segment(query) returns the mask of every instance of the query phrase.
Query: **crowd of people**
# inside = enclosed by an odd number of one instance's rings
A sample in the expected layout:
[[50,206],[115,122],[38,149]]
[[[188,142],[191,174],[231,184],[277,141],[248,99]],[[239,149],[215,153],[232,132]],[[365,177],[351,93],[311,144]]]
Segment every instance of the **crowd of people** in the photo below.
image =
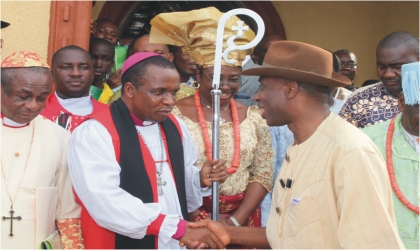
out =
[[[222,62],[220,76],[215,74],[216,28],[223,13],[213,7],[184,12],[162,13],[151,19],[151,33],[133,39],[129,45],[123,45],[118,37],[118,26],[108,19],[92,21],[89,50],[71,44],[60,49],[53,54],[51,65],[34,52],[18,51],[6,57],[1,63],[1,248],[130,249],[237,248],[394,248],[419,249],[419,159],[420,151],[419,128],[420,79],[419,66],[419,38],[405,31],[392,32],[379,41],[376,51],[378,82],[358,88],[354,81],[358,67],[356,55],[347,48],[334,51],[274,35],[265,36],[254,49],[231,51],[228,56],[234,63]],[[214,77],[220,77],[220,159],[212,159],[212,83]],[[211,187],[213,182],[220,182],[219,211],[212,211]],[[226,22],[224,41],[237,33],[234,27],[240,19],[235,16]],[[249,44],[256,34],[249,28],[234,42],[238,45]],[[116,67],[116,56],[124,48],[127,56],[121,68]],[[220,222],[210,220],[212,212],[220,214]],[[56,90],[50,92],[53,82]]]

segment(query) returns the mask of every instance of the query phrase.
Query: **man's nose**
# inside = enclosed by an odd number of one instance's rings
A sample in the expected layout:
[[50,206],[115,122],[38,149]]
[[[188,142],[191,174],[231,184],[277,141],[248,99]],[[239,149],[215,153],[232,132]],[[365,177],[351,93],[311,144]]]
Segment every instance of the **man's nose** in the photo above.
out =
[[256,94],[254,95],[253,100],[256,102],[260,102],[260,98],[259,95],[260,91],[258,90]]
[[42,105],[41,105],[37,102],[36,98],[32,98],[29,102],[26,103],[25,107],[31,111],[34,112],[40,109]]
[[99,59],[95,59],[97,60],[94,60],[94,67],[101,68],[103,67],[103,60]]
[[111,33],[105,31],[104,35],[104,39],[109,40],[113,39],[112,38]]
[[397,75],[396,74],[395,70],[390,67],[389,67],[387,68],[386,69],[384,75],[385,78],[393,78]]
[[77,67],[73,67],[71,73],[72,76],[81,76],[81,72],[79,68],[80,67],[75,66]]
[[163,99],[163,103],[166,105],[171,106],[175,105],[176,100],[176,96],[174,95],[172,95],[168,93],[168,94],[165,95]]

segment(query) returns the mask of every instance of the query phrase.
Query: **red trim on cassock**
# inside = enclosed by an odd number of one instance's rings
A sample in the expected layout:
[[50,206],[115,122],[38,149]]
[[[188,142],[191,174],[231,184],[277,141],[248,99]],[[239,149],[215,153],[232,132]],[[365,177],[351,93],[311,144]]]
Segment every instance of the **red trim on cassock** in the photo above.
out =
[[162,214],[159,214],[157,218],[148,226],[146,233],[148,235],[158,235],[162,224],[164,219],[165,219],[166,215]]
[[75,193],[76,202],[81,206],[81,221],[83,237],[85,241],[85,249],[115,249],[115,233],[99,226],[92,218],[83,204]]
[[[86,249],[110,249],[115,248],[115,233],[99,226],[90,215],[80,199],[76,196],[77,203],[81,205],[82,209],[81,216],[81,220]],[[120,139],[111,114],[109,107],[108,108],[89,117],[89,119],[95,119],[103,125],[111,136],[117,162],[120,162]],[[147,146],[141,138],[139,138],[140,146],[147,173],[152,186],[152,190],[154,199],[154,202],[158,203],[158,198],[156,174],[155,162]],[[165,217],[165,214],[160,214],[155,221],[152,222],[148,227],[146,233],[148,235],[155,235],[155,245],[158,246],[158,233]],[[182,137],[182,132],[176,119],[173,115],[168,116],[176,125]],[[172,172],[172,167],[169,163]]]

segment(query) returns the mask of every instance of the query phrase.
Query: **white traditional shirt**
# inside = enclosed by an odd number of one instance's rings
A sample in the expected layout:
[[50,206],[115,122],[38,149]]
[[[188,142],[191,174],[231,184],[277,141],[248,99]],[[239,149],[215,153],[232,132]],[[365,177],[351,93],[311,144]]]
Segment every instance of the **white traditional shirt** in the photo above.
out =
[[401,126],[401,127],[406,139],[412,147],[416,150],[417,154],[419,154],[420,156],[420,151],[419,136],[416,136],[409,133],[405,130],[403,126]]
[[[162,180],[167,183],[162,187],[164,195],[158,197],[159,203],[145,203],[120,188],[120,173],[121,169],[116,159],[111,136],[103,125],[97,121],[92,119],[85,122],[73,131],[68,154],[69,166],[75,192],[82,201],[89,213],[98,225],[109,230],[125,236],[141,240],[146,234],[147,227],[161,214],[166,214],[158,236],[158,249],[168,249],[179,248],[179,241],[172,239],[177,229],[178,223],[182,215],[174,180],[167,162],[163,162]],[[182,131],[182,137],[185,167],[185,183],[188,212],[196,211],[202,204],[202,196],[209,196],[211,191],[209,188],[202,189],[200,185],[199,170],[194,165],[197,159],[196,150],[191,137],[185,124],[177,118]],[[142,127],[136,125],[136,129],[141,134],[155,161],[159,161],[162,153],[160,144],[159,127],[157,123],[152,125]],[[160,161],[155,166],[160,170]],[[163,152],[164,159],[166,159],[166,152]]]

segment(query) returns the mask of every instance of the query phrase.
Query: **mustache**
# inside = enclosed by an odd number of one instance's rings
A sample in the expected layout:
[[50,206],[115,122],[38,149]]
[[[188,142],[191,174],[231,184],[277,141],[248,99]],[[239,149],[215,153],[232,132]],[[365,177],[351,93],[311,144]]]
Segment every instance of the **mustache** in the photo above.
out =
[[156,110],[159,112],[172,112],[173,109],[175,105],[164,105],[160,107]]
[[401,82],[401,79],[399,78],[385,78],[384,81],[396,81]]
[[67,81],[68,82],[84,82],[83,79],[79,78],[72,78]]

